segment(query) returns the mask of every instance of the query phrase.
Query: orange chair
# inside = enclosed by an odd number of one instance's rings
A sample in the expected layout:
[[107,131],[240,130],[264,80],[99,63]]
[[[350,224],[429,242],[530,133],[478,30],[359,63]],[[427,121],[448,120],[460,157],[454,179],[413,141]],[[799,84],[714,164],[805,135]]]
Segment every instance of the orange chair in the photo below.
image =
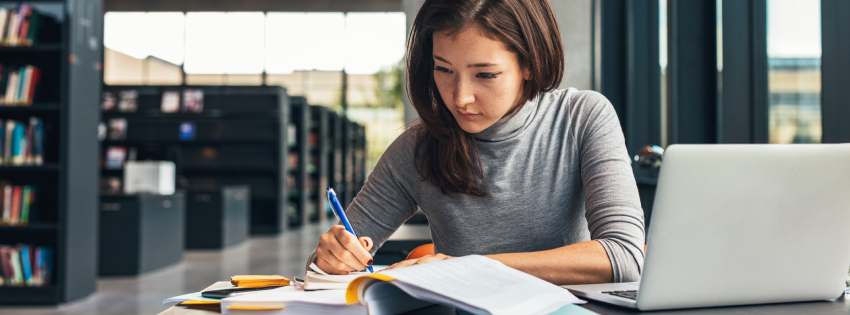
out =
[[428,243],[417,246],[407,255],[406,259],[413,259],[436,254],[434,244],[432,243]]

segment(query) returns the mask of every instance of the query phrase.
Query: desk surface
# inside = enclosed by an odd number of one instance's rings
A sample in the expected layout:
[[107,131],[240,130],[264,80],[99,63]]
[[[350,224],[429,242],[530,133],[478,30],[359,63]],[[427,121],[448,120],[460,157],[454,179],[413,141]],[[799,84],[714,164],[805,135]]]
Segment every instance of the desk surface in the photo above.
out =
[[[682,315],[720,315],[743,314],[769,314],[774,315],[795,314],[824,315],[840,314],[845,315],[850,314],[850,298],[843,298],[832,302],[828,301],[818,302],[796,303],[749,306],[694,309],[670,311],[657,311],[649,313],[655,315],[673,314]],[[163,311],[158,315],[203,315],[220,314],[218,304],[213,307],[196,307],[190,308],[182,306],[173,306]],[[582,306],[599,314],[638,314],[639,312],[601,303],[590,302]],[[432,307],[410,313],[409,315],[454,314],[451,310],[444,307]],[[206,289],[217,287],[228,286],[230,282],[222,281],[212,285]]]

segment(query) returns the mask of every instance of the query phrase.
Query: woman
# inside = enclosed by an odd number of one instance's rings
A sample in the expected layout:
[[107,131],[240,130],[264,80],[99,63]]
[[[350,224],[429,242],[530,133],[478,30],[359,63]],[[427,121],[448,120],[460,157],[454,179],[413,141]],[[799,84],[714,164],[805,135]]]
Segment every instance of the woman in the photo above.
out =
[[438,254],[399,263],[396,267],[478,253],[556,284],[637,281],[642,270],[644,235],[643,214],[618,119],[612,105],[599,93],[572,89],[556,90],[563,73],[563,53],[557,24],[547,0],[427,0],[418,13],[410,35],[407,56],[408,94],[422,121],[406,131],[391,144],[346,212],[361,239],[357,239],[337,225],[322,235],[314,256],[316,264],[326,272],[340,274],[363,269],[371,262],[371,253],[419,208],[427,217]]

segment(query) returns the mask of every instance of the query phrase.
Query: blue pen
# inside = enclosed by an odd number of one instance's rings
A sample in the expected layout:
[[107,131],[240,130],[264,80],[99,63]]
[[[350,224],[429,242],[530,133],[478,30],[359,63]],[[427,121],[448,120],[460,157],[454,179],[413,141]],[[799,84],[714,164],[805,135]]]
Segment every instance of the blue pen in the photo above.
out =
[[[356,237],[356,233],[350,224],[338,199],[333,189],[329,187],[327,193],[328,199],[331,205],[332,210],[338,218],[342,223],[347,231]],[[374,271],[371,265],[368,265],[367,268],[370,272],[374,272]]]

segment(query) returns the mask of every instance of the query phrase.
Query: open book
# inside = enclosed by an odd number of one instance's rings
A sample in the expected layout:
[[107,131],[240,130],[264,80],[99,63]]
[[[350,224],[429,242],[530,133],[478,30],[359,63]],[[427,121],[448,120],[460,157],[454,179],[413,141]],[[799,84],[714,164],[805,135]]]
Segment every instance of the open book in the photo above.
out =
[[346,299],[348,303],[360,303],[366,305],[370,314],[394,314],[405,311],[406,306],[418,301],[450,305],[474,314],[548,314],[556,311],[568,304],[584,303],[567,290],[483,256],[472,255],[398,269],[388,270],[363,276],[353,281],[346,290]]
[[[369,272],[355,272],[345,275],[333,275],[324,273],[313,264],[309,267],[314,270],[308,270],[305,275],[303,288],[308,291],[317,290],[324,290],[331,289],[342,290],[346,289],[349,283],[359,277],[370,274]],[[373,266],[375,271],[380,271],[387,268],[387,266],[379,266]]]
[[592,313],[570,304],[584,303],[567,290],[507,266],[497,261],[482,256],[474,255],[362,275],[350,282],[346,290],[303,291],[293,287],[287,287],[248,294],[243,294],[222,300],[222,314],[251,314],[245,311],[265,311],[261,314],[366,314],[373,315],[398,314],[436,304],[449,305],[473,314],[546,314],[570,312]]

